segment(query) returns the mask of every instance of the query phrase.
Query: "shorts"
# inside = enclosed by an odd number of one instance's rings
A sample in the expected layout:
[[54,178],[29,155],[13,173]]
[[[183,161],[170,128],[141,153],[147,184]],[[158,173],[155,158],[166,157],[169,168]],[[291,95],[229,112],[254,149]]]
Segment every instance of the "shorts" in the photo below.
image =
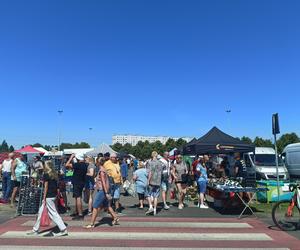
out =
[[207,186],[207,182],[205,181],[199,181],[201,182],[197,182],[198,189],[198,193],[206,193]]
[[158,198],[160,194],[160,187],[158,186],[149,186],[149,192],[148,196],[155,198]]
[[94,187],[95,183],[93,179],[88,179],[85,184],[85,189],[92,190],[94,190]]
[[20,187],[21,182],[14,180],[13,179],[13,184],[12,182],[14,189],[16,187]]
[[82,197],[82,193],[84,188],[84,183],[73,183],[73,198],[80,198]]
[[93,208],[98,209],[96,208],[104,207],[108,207],[108,201],[105,195],[103,190],[98,190],[100,191],[97,191],[94,197]]
[[161,185],[162,191],[167,192],[169,188],[169,182],[167,181],[162,181]]
[[120,199],[120,184],[113,184],[111,187],[111,194],[112,198],[116,200]]

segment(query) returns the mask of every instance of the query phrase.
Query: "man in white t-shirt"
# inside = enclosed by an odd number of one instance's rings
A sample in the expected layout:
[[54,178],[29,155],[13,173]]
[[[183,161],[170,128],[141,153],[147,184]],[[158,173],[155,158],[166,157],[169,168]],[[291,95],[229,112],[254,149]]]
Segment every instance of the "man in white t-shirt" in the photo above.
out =
[[1,165],[0,163],[0,170],[2,173],[2,191],[3,195],[1,201],[0,199],[0,203],[7,204],[9,201],[11,194],[12,189],[11,172],[11,168],[14,154],[12,153],[11,152],[8,156],[8,158],[3,161]]

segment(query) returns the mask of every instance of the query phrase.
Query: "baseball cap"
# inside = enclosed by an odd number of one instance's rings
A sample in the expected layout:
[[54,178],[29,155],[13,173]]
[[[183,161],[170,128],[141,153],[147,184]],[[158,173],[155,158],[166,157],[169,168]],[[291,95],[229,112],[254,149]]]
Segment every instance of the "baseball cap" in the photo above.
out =
[[84,160],[84,154],[80,153],[77,153],[75,156],[76,159],[82,161]]

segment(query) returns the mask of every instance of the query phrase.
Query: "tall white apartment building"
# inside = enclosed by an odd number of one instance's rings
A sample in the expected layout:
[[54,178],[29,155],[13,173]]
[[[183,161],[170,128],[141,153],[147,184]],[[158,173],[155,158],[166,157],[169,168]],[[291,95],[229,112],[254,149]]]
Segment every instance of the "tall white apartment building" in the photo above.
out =
[[171,139],[177,140],[181,138],[187,141],[188,142],[192,140],[194,138],[188,137],[178,137],[160,136],[152,136],[134,135],[113,135],[112,138],[112,144],[119,143],[123,145],[127,143],[132,144],[130,145],[135,146],[139,141],[146,142],[144,141],[149,141],[149,143],[153,143],[154,142],[159,141],[163,144],[165,144],[166,143],[168,139],[173,138]]

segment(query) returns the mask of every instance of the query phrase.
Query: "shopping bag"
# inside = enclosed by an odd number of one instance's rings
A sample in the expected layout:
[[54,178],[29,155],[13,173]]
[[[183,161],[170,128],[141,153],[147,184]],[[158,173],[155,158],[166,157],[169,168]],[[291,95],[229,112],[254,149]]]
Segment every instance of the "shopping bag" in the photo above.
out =
[[127,189],[125,189],[128,193],[130,196],[135,197],[136,197],[136,190],[135,183],[131,183]]
[[66,205],[63,197],[61,193],[59,192],[57,196],[56,203],[58,212],[61,214],[62,214],[66,213],[67,209],[66,210]]
[[48,210],[46,204],[44,204],[44,207],[42,213],[40,225],[42,227],[46,227],[50,225],[50,219],[48,214]]
[[130,183],[127,179],[123,184],[123,189],[126,190],[129,188],[130,184]]
[[172,190],[170,192],[170,199],[175,199],[175,192],[176,191]]

